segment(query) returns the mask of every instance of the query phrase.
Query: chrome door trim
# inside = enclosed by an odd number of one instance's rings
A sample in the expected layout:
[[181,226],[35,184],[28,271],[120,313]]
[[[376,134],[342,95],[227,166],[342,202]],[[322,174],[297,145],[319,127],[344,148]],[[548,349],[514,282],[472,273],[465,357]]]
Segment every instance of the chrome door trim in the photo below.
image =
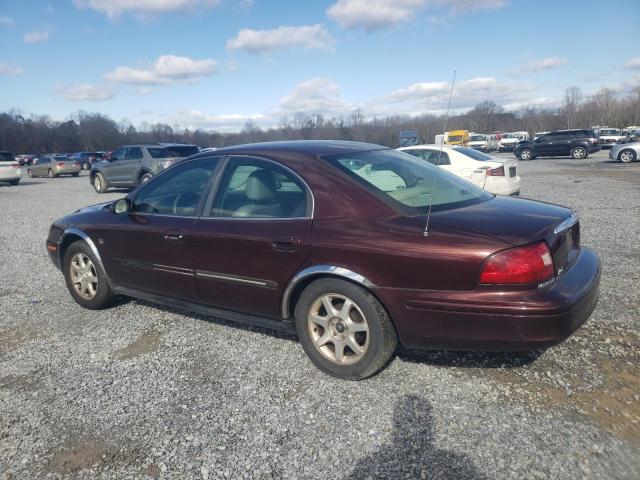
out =
[[277,288],[277,283],[273,281],[241,276],[227,274],[223,274],[215,272],[196,270],[195,273],[196,277],[206,278],[231,282],[274,289]]

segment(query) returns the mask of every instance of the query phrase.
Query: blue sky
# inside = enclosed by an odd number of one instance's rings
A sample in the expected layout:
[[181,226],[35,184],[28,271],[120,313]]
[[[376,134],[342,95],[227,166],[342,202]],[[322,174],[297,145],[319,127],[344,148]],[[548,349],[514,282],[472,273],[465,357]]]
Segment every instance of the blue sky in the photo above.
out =
[[344,117],[357,107],[367,116],[440,112],[445,108],[453,69],[457,71],[453,107],[463,111],[483,100],[493,100],[511,110],[524,105],[557,106],[565,88],[576,84],[589,94],[604,86],[622,93],[640,85],[640,3],[636,0],[622,0],[608,4],[592,1],[441,0],[331,0],[323,1],[209,0],[60,0],[54,1],[0,0],[0,112],[16,107],[26,114],[46,114],[59,121],[79,110],[103,112],[118,121],[168,123],[175,126],[230,131],[240,129],[249,118],[262,126],[276,125],[285,117],[291,118],[298,112]]

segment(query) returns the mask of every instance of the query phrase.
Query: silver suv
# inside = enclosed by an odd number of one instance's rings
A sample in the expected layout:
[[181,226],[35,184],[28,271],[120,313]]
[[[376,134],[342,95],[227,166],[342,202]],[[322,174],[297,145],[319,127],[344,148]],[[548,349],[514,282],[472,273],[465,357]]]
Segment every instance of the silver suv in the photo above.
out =
[[154,175],[167,168],[177,161],[187,156],[198,152],[198,146],[188,146],[192,149],[173,149],[170,144],[136,144],[124,146],[114,151],[110,157],[92,165],[90,175],[90,182],[98,193],[104,193],[111,187],[133,188],[147,181]]

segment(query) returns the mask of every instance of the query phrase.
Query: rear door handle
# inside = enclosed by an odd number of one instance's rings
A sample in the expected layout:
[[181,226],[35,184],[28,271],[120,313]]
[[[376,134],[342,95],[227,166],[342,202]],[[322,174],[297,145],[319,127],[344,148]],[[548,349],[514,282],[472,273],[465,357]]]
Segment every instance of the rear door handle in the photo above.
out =
[[272,249],[280,251],[292,251],[297,249],[301,243],[299,238],[291,236],[281,237],[272,240]]
[[165,241],[172,242],[179,242],[183,240],[184,239],[184,235],[182,232],[178,231],[170,230],[171,231],[166,231],[163,233],[163,237]]

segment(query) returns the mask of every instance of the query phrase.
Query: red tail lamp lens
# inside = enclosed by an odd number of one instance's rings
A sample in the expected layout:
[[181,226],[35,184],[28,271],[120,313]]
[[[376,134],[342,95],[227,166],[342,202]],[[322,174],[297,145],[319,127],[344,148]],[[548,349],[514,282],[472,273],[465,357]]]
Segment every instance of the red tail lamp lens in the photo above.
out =
[[480,274],[480,283],[487,284],[516,284],[539,283],[550,279],[554,273],[554,265],[550,250],[545,241],[529,245],[510,249],[499,252],[489,257],[485,262]]
[[487,176],[505,176],[505,171],[504,166],[501,166],[496,168],[490,169],[487,170]]

